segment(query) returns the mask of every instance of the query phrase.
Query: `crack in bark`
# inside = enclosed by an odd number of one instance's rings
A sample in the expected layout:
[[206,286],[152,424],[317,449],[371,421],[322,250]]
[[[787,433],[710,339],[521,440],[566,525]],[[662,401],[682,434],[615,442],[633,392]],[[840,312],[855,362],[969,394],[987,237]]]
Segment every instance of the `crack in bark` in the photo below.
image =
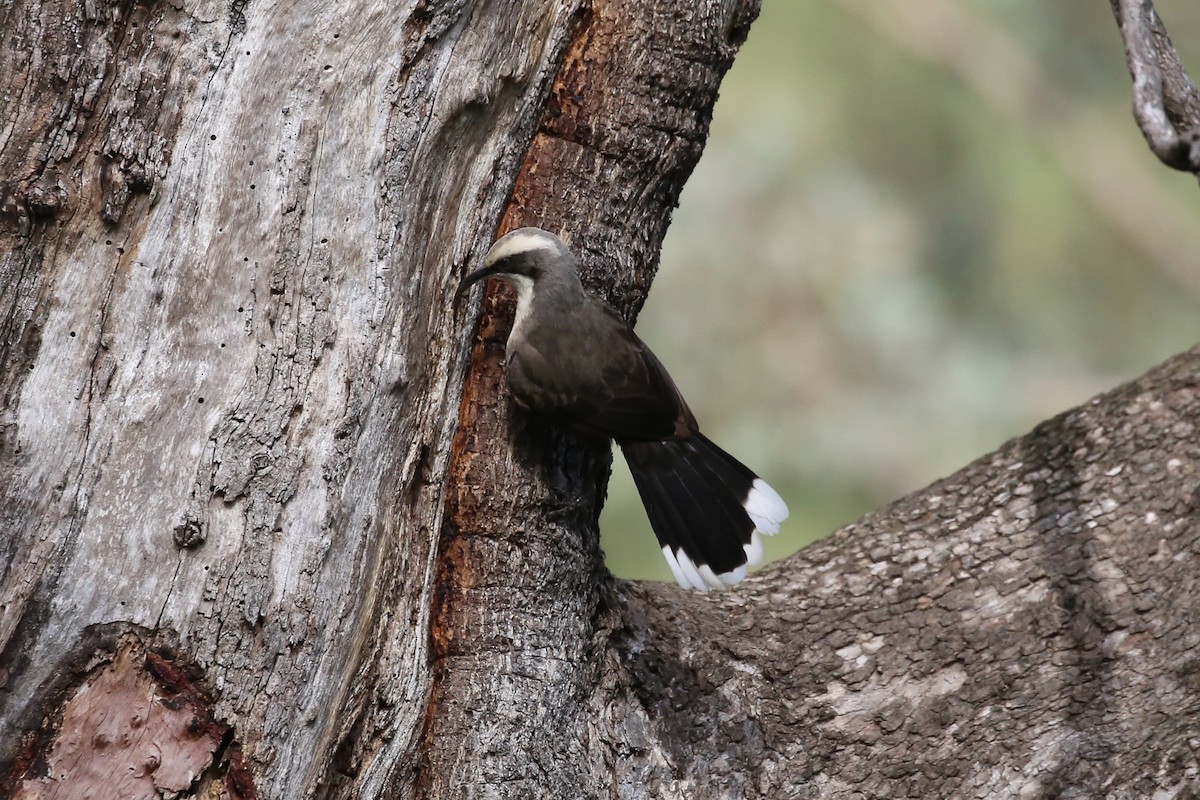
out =
[[1097,471],[1075,456],[1088,452],[1089,444],[1104,432],[1091,426],[1086,412],[1071,414],[1041,426],[1023,441],[1032,478],[1033,528],[1039,532],[1043,561],[1061,610],[1063,631],[1070,645],[1060,677],[1064,693],[1063,722],[1072,732],[1055,766],[1043,779],[1047,792],[1055,793],[1079,784],[1092,763],[1112,756],[1113,746],[1106,739],[1108,726],[1112,724],[1113,662],[1104,652],[1103,644],[1106,633],[1117,628],[1103,593],[1099,590],[1094,541],[1087,527],[1088,517],[1080,491],[1087,472]]

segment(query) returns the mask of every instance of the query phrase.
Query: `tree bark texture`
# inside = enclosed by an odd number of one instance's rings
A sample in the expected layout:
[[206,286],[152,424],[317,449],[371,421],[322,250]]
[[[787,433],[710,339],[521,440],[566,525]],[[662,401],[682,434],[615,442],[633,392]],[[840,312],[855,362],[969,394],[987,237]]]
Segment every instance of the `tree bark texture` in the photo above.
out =
[[[458,277],[487,251],[520,173],[523,188],[514,205],[535,220],[583,231],[574,240],[624,255],[605,264],[627,311],[643,297],[670,209],[699,154],[716,89],[756,10],[751,3],[459,2],[193,5],[19,0],[0,9],[0,288],[3,406],[0,437],[0,795],[35,797],[113,796],[352,797],[460,796],[472,786],[495,787],[489,753],[475,752],[476,766],[453,764],[455,723],[439,704],[460,673],[453,646],[471,639],[451,624],[465,609],[438,546],[468,346],[465,321],[449,302]],[[494,490],[530,482],[559,489],[574,517],[539,508],[531,558],[501,565],[524,582],[548,563],[535,545],[559,530],[558,569],[577,578],[547,594],[559,632],[531,631],[588,666],[585,622],[596,609],[602,569],[593,533],[604,458],[558,440],[551,459],[527,448],[559,484],[514,475]],[[565,791],[561,765],[539,775],[528,753],[514,749],[507,769],[533,773],[540,791]],[[568,614],[555,604],[583,573],[589,583]],[[567,724],[530,733],[530,743],[563,745]],[[512,705],[484,723],[518,734]],[[504,426],[476,432],[493,450],[507,447]],[[532,590],[523,582],[508,592],[519,609]],[[577,751],[544,755],[565,765]]]
[[[433,627],[435,674],[421,787],[433,796],[453,796],[469,789],[504,796],[609,797],[614,742],[593,731],[588,689],[602,678],[603,638],[597,638],[604,575],[597,523],[610,456],[513,412],[504,383],[503,352],[511,320],[511,292],[488,298],[475,344],[451,465]],[[639,23],[614,7],[595,6],[572,45],[514,189],[502,231],[533,224],[565,234],[590,268],[584,281],[630,317],[641,306],[678,193],[700,155],[718,85],[757,10],[757,2],[691,9],[685,26],[679,9],[666,2],[646,5],[651,11]]]
[[450,298],[460,275],[480,260],[496,231],[534,223],[563,234],[584,257],[587,283],[631,318],[644,298],[671,206],[700,152],[718,83],[757,10],[754,2],[421,2],[388,9],[360,0],[336,4],[146,5],[17,1],[0,8],[0,238],[3,410],[0,419],[0,797],[381,797],[744,798],[833,797],[1186,797],[1198,792],[1200,494],[1200,349],[1040,427],[988,457],[717,596],[611,580],[602,568],[595,526],[609,456],[521,416],[506,401],[501,358],[512,298],[497,290],[485,298],[474,341]]
[[1126,59],[1133,81],[1133,114],[1152,152],[1166,165],[1175,169],[1200,174],[1200,94],[1187,73],[1151,0],[1110,0],[1125,47]]
[[747,592],[692,599],[666,587],[617,585],[607,618],[609,687],[598,692],[604,720],[641,751],[620,770],[650,788],[643,797],[1026,797],[1137,798],[1194,796],[1200,784],[1195,732],[1200,721],[1200,628],[1200,351],[1198,347],[1131,383],[1047,422],[959,472],[762,571]]

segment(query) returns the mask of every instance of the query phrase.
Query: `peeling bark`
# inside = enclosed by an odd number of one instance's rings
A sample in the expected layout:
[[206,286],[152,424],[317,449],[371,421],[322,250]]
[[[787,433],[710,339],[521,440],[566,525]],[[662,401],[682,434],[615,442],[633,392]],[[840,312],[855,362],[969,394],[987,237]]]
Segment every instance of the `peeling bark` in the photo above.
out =
[[[253,780],[245,768],[239,745],[231,739],[229,728],[213,719],[210,699],[183,670],[171,662],[172,650],[159,653],[146,650],[142,637],[122,635],[110,654],[101,646],[92,655],[99,663],[62,703],[60,719],[48,720],[42,731],[46,745],[33,736],[21,761],[25,764],[19,784],[5,787],[5,795],[19,799],[106,796],[135,800],[175,796],[190,790],[197,796],[220,796],[234,800],[256,798]],[[33,766],[34,753],[45,763]]]

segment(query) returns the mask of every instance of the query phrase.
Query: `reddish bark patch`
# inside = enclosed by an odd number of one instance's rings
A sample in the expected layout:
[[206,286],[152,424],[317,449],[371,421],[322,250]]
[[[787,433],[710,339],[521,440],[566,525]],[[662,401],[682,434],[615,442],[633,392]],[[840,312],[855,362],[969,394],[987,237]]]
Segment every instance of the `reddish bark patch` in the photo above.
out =
[[[604,70],[612,53],[612,42],[596,41],[612,34],[612,30],[603,25],[597,26],[598,11],[590,7],[584,13],[577,29],[567,49],[563,63],[553,83],[538,132],[582,143],[590,141],[593,134],[589,121],[601,110],[598,96],[603,88],[588,80],[594,64],[599,72]],[[536,141],[529,154],[534,156],[539,149]]]
[[238,743],[233,743],[230,748],[224,781],[225,790],[231,800],[257,800],[258,796],[252,773],[246,765],[242,751]]
[[[434,670],[434,684],[420,737],[427,742],[431,725],[445,712],[441,692],[442,666],[455,652],[464,588],[476,584],[479,570],[470,540],[478,533],[478,520],[487,517],[487,503],[494,499],[488,490],[497,480],[489,471],[506,462],[488,449],[497,445],[507,447],[507,438],[496,433],[504,429],[505,390],[504,349],[515,305],[515,295],[497,281],[490,281],[470,354],[470,370],[465,379],[459,419],[448,470],[445,517],[439,544],[438,569],[434,584],[430,632]],[[497,235],[528,225],[545,225],[549,217],[558,217],[560,201],[554,185],[557,169],[539,169],[540,162],[556,163],[545,155],[561,126],[575,131],[583,114],[580,101],[594,16],[589,8],[581,14],[546,103],[538,129],[522,163]]]
[[230,728],[213,717],[210,698],[179,665],[160,654],[149,651],[138,637],[123,636],[115,650],[72,691],[65,694],[62,706],[47,716],[47,725],[30,741],[12,774],[16,800],[62,800],[79,797],[119,797],[125,800],[154,800],[188,791],[212,769],[225,772],[226,794],[232,798],[257,798],[253,781],[242,760],[240,748],[229,740]]

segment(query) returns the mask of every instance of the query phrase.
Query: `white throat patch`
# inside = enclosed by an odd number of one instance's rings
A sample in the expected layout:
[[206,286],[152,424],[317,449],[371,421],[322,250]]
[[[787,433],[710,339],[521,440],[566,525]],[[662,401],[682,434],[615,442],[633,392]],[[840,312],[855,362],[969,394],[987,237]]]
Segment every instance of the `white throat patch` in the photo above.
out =
[[537,251],[555,251],[559,248],[554,236],[543,231],[523,229],[507,235],[496,242],[491,248],[485,258],[484,263],[484,268],[492,266],[501,260],[515,255]]
[[508,342],[519,341],[523,336],[522,328],[529,314],[533,289],[533,280],[528,276],[517,274],[505,274],[496,276],[507,282],[515,289],[517,296],[517,301],[513,325]]

